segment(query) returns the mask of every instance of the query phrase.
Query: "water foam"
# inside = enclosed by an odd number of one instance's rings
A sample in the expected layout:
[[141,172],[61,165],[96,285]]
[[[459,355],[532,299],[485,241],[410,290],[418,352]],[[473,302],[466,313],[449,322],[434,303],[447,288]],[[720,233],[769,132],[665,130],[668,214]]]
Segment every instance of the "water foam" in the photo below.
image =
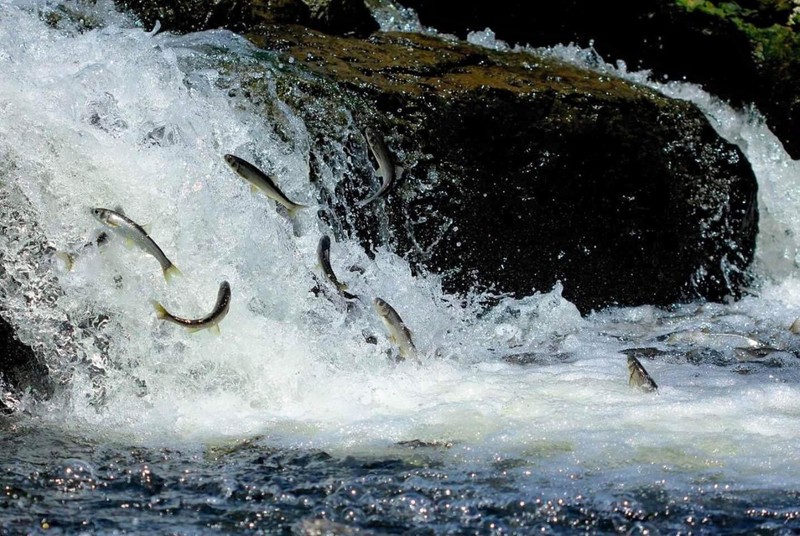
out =
[[[684,348],[667,345],[660,336],[674,331],[707,328],[754,333],[776,344],[792,345],[783,328],[800,312],[798,285],[790,276],[766,287],[762,295],[728,306],[687,307],[667,312],[648,307],[612,310],[583,319],[557,288],[522,300],[506,299],[487,312],[443,294],[435,276],[414,276],[404,259],[381,249],[372,260],[352,240],[332,244],[333,268],[366,303],[349,312],[344,302],[314,296],[315,250],[320,233],[329,232],[309,209],[292,225],[226,167],[221,155],[229,151],[277,172],[282,189],[294,200],[314,205],[317,192],[307,180],[310,144],[300,121],[286,112],[297,139],[286,141],[254,108],[226,91],[225,62],[246,62],[253,76],[278,76],[241,38],[224,31],[181,36],[148,33],[116,14],[98,29],[51,28],[29,4],[0,3],[0,151],[12,164],[3,168],[3,189],[17,191],[37,236],[58,250],[76,251],[100,229],[87,208],[121,204],[130,218],[153,225],[151,235],[185,274],[167,286],[155,260],[117,240],[102,249],[82,249],[72,272],[59,272],[43,258],[33,259],[39,278],[58,281],[53,301],[14,307],[13,321],[65,377],[65,390],[48,403],[30,408],[41,422],[83,433],[149,444],[222,441],[263,435],[269,443],[346,452],[383,452],[401,440],[452,441],[446,456],[460,462],[521,460],[550,479],[567,481],[618,476],[627,482],[673,481],[677,484],[728,481],[744,487],[800,483],[796,448],[798,377],[793,355],[772,367],[735,361],[731,348],[719,354],[724,366],[704,360],[691,364]],[[792,200],[779,196],[796,170],[754,113],[735,113],[694,87],[677,84],[664,89],[710,102],[704,110],[745,147],[762,185],[763,232],[759,240],[759,265],[765,274],[792,274],[796,241],[784,231],[795,229]],[[191,334],[156,319],[149,300],[157,299],[180,315],[206,314],[222,278],[231,282],[234,302],[217,338],[208,333]],[[376,295],[390,302],[407,322],[425,359],[421,367],[388,359],[393,349],[369,302]],[[628,388],[623,348],[652,345],[668,353],[665,359],[644,362],[661,387],[659,396],[644,395]],[[20,264],[8,253],[2,261],[8,271]],[[63,322],[40,323],[42,312]],[[114,12],[100,1],[98,11]]]

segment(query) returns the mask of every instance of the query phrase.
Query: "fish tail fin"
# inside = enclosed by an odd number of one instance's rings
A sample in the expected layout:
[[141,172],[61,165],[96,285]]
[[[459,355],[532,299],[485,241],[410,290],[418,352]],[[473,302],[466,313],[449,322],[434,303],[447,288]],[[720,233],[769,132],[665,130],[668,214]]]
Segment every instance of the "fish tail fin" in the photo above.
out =
[[183,276],[182,272],[172,263],[169,267],[163,270],[165,280],[169,283],[175,276]]
[[400,179],[405,171],[405,170],[406,169],[401,166],[396,166],[395,169],[395,180],[400,180]]
[[63,263],[67,272],[73,271],[74,263],[74,256],[66,252],[58,251],[53,255]]
[[360,300],[360,296],[350,293],[346,291],[342,291],[341,293],[342,297],[346,299],[347,300]]
[[800,334],[800,318],[797,318],[792,324],[789,329],[791,333],[798,334]]
[[305,205],[295,204],[292,208],[288,208],[287,210],[290,217],[290,218],[294,218],[295,217],[298,210],[309,208],[309,206]]
[[168,318],[169,314],[165,308],[157,301],[153,300],[152,304],[156,313],[157,318],[163,320]]

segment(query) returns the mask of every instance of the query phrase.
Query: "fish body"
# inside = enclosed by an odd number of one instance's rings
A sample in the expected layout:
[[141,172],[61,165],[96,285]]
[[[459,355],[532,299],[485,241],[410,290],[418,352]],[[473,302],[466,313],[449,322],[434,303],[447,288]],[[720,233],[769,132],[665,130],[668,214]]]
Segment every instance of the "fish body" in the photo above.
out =
[[347,285],[340,282],[333,271],[330,262],[330,239],[327,235],[323,235],[320,240],[318,245],[317,252],[318,261],[327,279],[332,283],[339,293],[342,296],[347,299],[354,299],[358,297],[347,292],[346,293]]
[[636,357],[629,355],[627,359],[627,365],[629,373],[629,385],[637,388],[645,392],[653,392],[657,391],[658,387],[654,380],[650,376]]
[[153,302],[158,318],[164,320],[186,327],[191,331],[198,331],[204,329],[213,329],[218,335],[219,331],[218,324],[223,320],[229,311],[231,300],[231,289],[228,281],[223,281],[220,285],[218,293],[217,300],[211,313],[198,319],[187,319],[176,316],[170,313],[158,302]]
[[401,361],[411,357],[419,363],[421,363],[416,349],[412,340],[411,332],[404,323],[399,315],[392,306],[382,299],[376,297],[373,302],[376,310],[379,316],[388,330],[391,341],[398,345],[400,351]]
[[256,189],[260,190],[269,198],[274,200],[283,206],[288,210],[290,217],[294,217],[298,210],[309,207],[294,202],[288,199],[269,176],[257,167],[249,162],[232,154],[227,154],[223,157],[230,167],[238,174],[251,184],[251,189]]
[[401,176],[404,170],[402,167],[394,166],[387,147],[381,135],[371,128],[367,128],[365,132],[367,141],[371,151],[378,163],[378,171],[382,178],[382,185],[376,193],[367,199],[360,202],[358,206],[362,207],[379,198],[385,195],[393,185]]
[[733,348],[757,349],[767,347],[764,343],[750,337],[733,333],[709,333],[702,331],[683,331],[670,334],[665,341],[670,344],[690,343],[722,351]]
[[94,217],[118,234],[128,240],[156,258],[161,266],[165,279],[169,281],[173,276],[181,274],[178,269],[166,256],[158,245],[149,236],[144,228],[123,214],[114,210],[102,208],[93,208],[92,213]]

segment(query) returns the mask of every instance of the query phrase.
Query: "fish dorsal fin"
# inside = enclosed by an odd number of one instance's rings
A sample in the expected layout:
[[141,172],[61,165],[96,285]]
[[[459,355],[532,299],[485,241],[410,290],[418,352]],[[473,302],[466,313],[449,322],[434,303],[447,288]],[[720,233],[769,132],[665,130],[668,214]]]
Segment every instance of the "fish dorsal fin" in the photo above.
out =
[[395,180],[399,180],[402,176],[405,170],[406,169],[401,166],[395,166]]
[[152,229],[152,224],[148,223],[146,224],[144,224],[141,226],[145,233],[149,235],[151,233]]
[[114,207],[114,211],[118,213],[118,214],[125,215],[125,213],[123,207],[120,205],[118,205]]
[[220,324],[215,324],[209,328],[209,332],[210,331],[216,336],[220,336],[221,332],[219,325]]

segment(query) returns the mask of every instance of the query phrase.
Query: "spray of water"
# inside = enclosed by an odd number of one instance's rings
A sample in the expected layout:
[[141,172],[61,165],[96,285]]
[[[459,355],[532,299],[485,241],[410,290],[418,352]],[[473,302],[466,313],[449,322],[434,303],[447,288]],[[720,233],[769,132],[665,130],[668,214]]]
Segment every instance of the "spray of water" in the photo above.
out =
[[[144,31],[100,1],[91,15],[104,21],[95,30],[63,21],[54,27],[34,4],[0,2],[0,203],[4,226],[0,278],[8,316],[47,361],[63,387],[51,401],[26,406],[36,420],[82,433],[150,444],[262,436],[278,445],[367,452],[412,439],[452,442],[448,455],[457,461],[525,459],[556,479],[590,478],[599,471],[646,483],[666,470],[680,482],[724,478],[748,486],[800,481],[796,447],[800,413],[793,402],[800,393],[791,336],[784,328],[800,313],[800,286],[795,279],[798,225],[792,178],[798,171],[754,112],[738,113],[689,84],[657,85],[660,91],[697,102],[724,135],[744,148],[760,180],[762,225],[757,261],[765,283],[760,295],[729,306],[689,306],[668,312],[646,307],[611,310],[583,319],[557,288],[520,300],[505,299],[488,311],[445,295],[436,276],[414,276],[404,259],[380,249],[373,260],[352,240],[332,244],[333,269],[361,299],[349,305],[330,288],[322,296],[310,290],[326,284],[314,259],[318,238],[328,231],[311,208],[290,221],[228,168],[221,156],[234,153],[274,173],[284,193],[302,204],[316,205],[319,190],[308,182],[312,145],[300,120],[283,107],[290,140],[251,105],[230,93],[225,64],[244,65],[253,77],[277,77],[264,55],[230,32],[208,32],[181,37]],[[152,225],[150,234],[184,275],[167,285],[154,258],[115,239],[101,247],[86,247],[101,229],[88,208],[120,206],[135,222]],[[732,347],[696,356],[690,346],[665,342],[669,332],[705,329],[753,334],[780,348],[766,365],[737,358]],[[192,334],[156,318],[150,300],[158,300],[178,315],[190,317],[209,313],[221,280],[230,281],[234,299],[218,338],[207,332]],[[396,352],[370,303],[376,295],[391,303],[407,323],[423,356],[423,366],[391,359]],[[655,347],[664,357],[644,363],[662,388],[655,397],[629,389],[624,348]],[[54,261],[53,251],[76,253],[72,271]],[[606,66],[615,73],[649,83],[644,75]],[[586,63],[575,48],[551,52]],[[321,174],[332,191],[338,171],[330,168]]]

